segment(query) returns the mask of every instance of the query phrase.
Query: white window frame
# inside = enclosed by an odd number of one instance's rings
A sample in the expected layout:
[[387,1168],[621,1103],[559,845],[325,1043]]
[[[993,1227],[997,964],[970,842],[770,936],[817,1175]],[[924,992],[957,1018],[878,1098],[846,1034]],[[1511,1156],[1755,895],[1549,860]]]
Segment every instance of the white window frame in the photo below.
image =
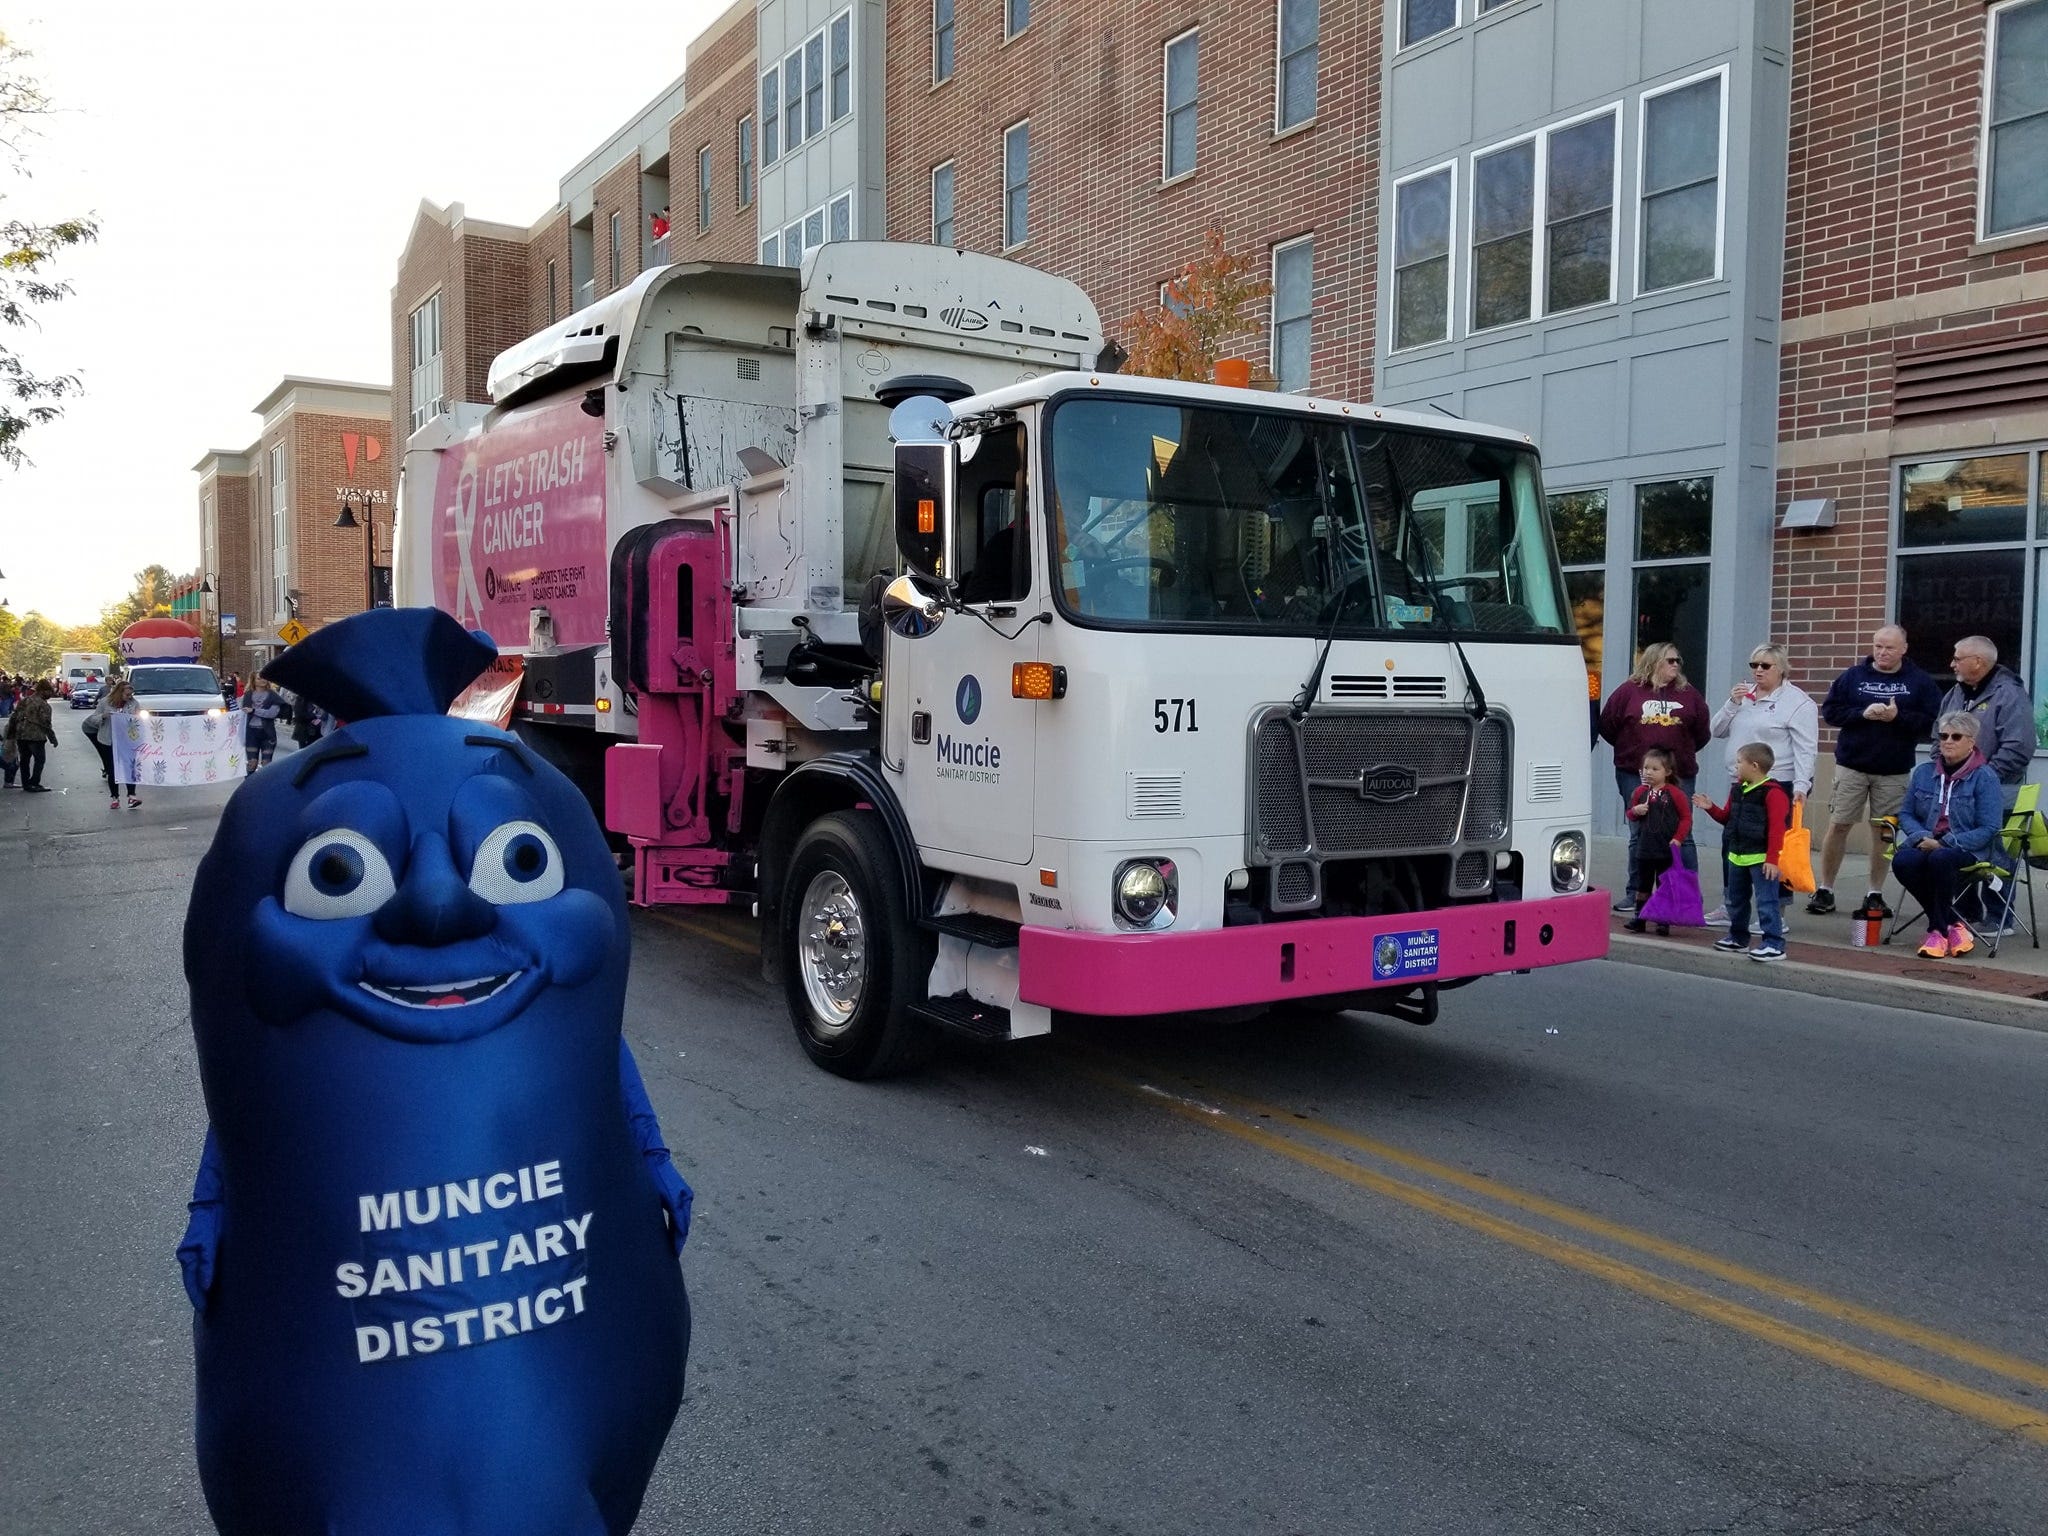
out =
[[[1022,34],[1030,26],[1030,0],[1001,0],[1003,11],[1003,40],[1007,42]],[[1021,3],[1024,14],[1023,24],[1012,27],[1012,22]]]
[[[930,175],[931,213],[931,240],[933,244],[951,247],[957,245],[957,173],[955,160],[948,160],[932,167]],[[942,171],[948,176],[947,211],[948,238],[941,240],[938,215],[938,179]]]
[[[957,0],[932,0],[931,84],[936,87],[951,80],[957,67]],[[942,32],[946,34],[952,55],[944,74],[940,73],[941,62],[940,39]],[[947,7],[947,18],[942,28],[939,18],[939,8],[942,3]]]
[[408,431],[416,431],[445,409],[444,336],[441,289],[437,288],[418,303],[408,314],[408,349],[410,408]]
[[[821,136],[829,125],[826,95],[829,69],[829,39],[826,27],[820,27],[806,38],[802,44],[804,97],[804,143]],[[811,49],[816,45],[816,70],[812,69]],[[814,102],[817,108],[814,122],[811,108]]]
[[[1007,253],[1028,244],[1030,236],[1029,198],[1030,194],[1030,117],[1025,117],[1004,128],[1002,135],[1002,203],[1001,207],[1003,248]],[[1025,137],[1025,173],[1021,183],[1011,183],[1009,176],[1010,161],[1009,148],[1012,135],[1021,130]],[[1024,210],[1022,238],[1013,239],[1010,217],[1010,197],[1014,187],[1022,187]]]
[[2025,8],[2039,0],[2000,0],[1987,9],[1985,25],[1984,61],[1979,113],[1980,123],[1977,161],[1978,181],[1976,236],[1979,241],[2012,239],[2048,230],[2048,223],[2039,223],[1994,233],[1989,226],[1992,179],[1992,116],[1996,70],[1998,29],[2005,14]]
[[707,142],[699,147],[697,158],[697,231],[700,235],[709,232],[712,227],[713,211],[713,145]]
[[757,121],[756,114],[750,111],[739,118],[736,124],[736,208],[744,210],[753,206],[756,195],[756,187],[759,171],[759,143],[755,128]]
[[780,266],[780,231],[767,235],[760,243],[760,264],[764,266]]
[[[764,170],[781,159],[780,128],[780,62],[762,72],[756,106],[762,128],[760,143],[760,164]],[[769,96],[771,89],[776,93],[772,111]]]
[[[1623,101],[1615,101],[1473,151],[1467,196],[1467,244],[1476,232],[1477,164],[1488,156],[1530,141],[1534,143],[1530,312],[1521,318],[1480,327],[1477,317],[1477,258],[1467,264],[1466,335],[1494,334],[1557,315],[1573,314],[1619,302],[1619,202],[1621,187]],[[1564,309],[1548,309],[1549,162],[1551,137],[1605,116],[1612,117],[1614,139],[1611,166],[1609,287],[1606,297]]]
[[288,481],[283,442],[272,444],[268,452],[272,534],[272,565],[280,611],[284,607],[282,595],[286,588],[290,566],[290,531]]
[[[1637,101],[1637,151],[1635,167],[1635,217],[1631,291],[1636,298],[1660,296],[1723,281],[1725,261],[1729,99],[1729,66],[1722,64],[1641,93]],[[1681,90],[1710,78],[1718,79],[1720,108],[1717,171],[1715,266],[1712,276],[1650,290],[1643,285],[1647,255],[1643,239],[1647,197],[1644,180],[1647,152],[1647,117],[1651,100]]]
[[[1459,290],[1459,266],[1460,230],[1455,216],[1459,205],[1460,161],[1455,158],[1417,169],[1392,183],[1389,207],[1391,215],[1387,228],[1388,271],[1386,330],[1388,355],[1447,344],[1458,336],[1456,295]],[[1444,336],[1403,346],[1397,344],[1399,280],[1398,255],[1398,219],[1400,190],[1405,186],[1447,171],[1451,178],[1447,203],[1449,224],[1446,257],[1446,331]]]
[[[1200,25],[1187,29],[1163,42],[1161,53],[1161,114],[1160,175],[1162,184],[1176,182],[1194,174],[1199,166]],[[1170,95],[1170,60],[1175,47],[1192,40],[1194,45],[1195,90],[1189,101],[1178,108],[1173,106]],[[1176,111],[1190,113],[1195,119],[1197,142],[1187,166],[1177,172],[1172,168],[1170,158],[1172,121]]]
[[[1291,56],[1284,53],[1285,12],[1291,3],[1301,3],[1301,0],[1275,0],[1274,13],[1275,30],[1273,131],[1276,137],[1300,131],[1313,123],[1320,113],[1320,3],[1314,41]],[[1282,121],[1285,97],[1285,66],[1290,58],[1304,53],[1314,54],[1317,66],[1313,74],[1315,102],[1308,115],[1296,123],[1289,124]]]
[[1453,0],[1453,19],[1447,27],[1411,42],[1405,40],[1407,0],[1391,0],[1388,9],[1392,23],[1394,52],[1399,53],[1427,45],[1456,31],[1466,20],[1466,0]]
[[[826,24],[826,125],[827,129],[853,117],[857,102],[857,80],[856,55],[852,33],[853,12],[851,6],[832,17]],[[847,45],[846,80],[845,84],[846,104],[844,110],[835,111],[836,99],[835,92],[839,71],[834,62],[832,48],[832,34],[843,23],[846,29]]]
[[[825,205],[826,241],[858,239],[858,231],[855,225],[855,212],[852,192],[848,191],[831,198]],[[834,233],[836,215],[843,204],[846,211],[846,234],[841,236]]]
[[[786,156],[800,148],[805,141],[803,104],[804,86],[803,47],[800,43],[797,48],[784,56],[781,61],[783,102],[783,151]],[[793,138],[790,132],[792,111],[796,132]],[[791,91],[792,79],[796,89]]]
[[546,262],[547,323],[552,324],[559,318],[559,293],[557,263],[556,259],[551,257]]
[[[1314,233],[1310,232],[1276,244],[1271,249],[1269,276],[1273,298],[1273,308],[1270,328],[1269,367],[1279,388],[1286,389],[1280,382],[1280,333],[1282,324],[1299,323],[1309,328],[1310,340],[1305,350],[1312,374],[1313,360],[1312,329],[1314,282]],[[1309,246],[1309,308],[1298,316],[1290,316],[1283,320],[1278,311],[1280,261],[1283,254],[1303,245]],[[1305,379],[1302,385],[1289,393],[1309,393],[1309,382]]]
[[[795,221],[785,226],[782,232],[782,265],[800,269],[806,249],[804,238],[804,219],[800,215]],[[796,260],[789,259],[793,249]]]
[[622,213],[615,209],[610,212],[607,223],[608,239],[608,271],[611,289],[615,291],[623,285],[625,278],[623,266]]

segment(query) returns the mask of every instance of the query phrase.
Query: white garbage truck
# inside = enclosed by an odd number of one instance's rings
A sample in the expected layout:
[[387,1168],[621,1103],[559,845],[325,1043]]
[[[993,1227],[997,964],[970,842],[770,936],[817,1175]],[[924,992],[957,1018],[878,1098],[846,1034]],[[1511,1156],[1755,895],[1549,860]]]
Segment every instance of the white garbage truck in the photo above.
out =
[[1045,1034],[1057,1014],[1249,1014],[1282,1002],[1373,1009],[1427,1024],[1444,992],[1478,979],[1604,955],[1610,919],[1586,871],[1591,798],[1585,668],[1547,517],[1536,448],[1523,433],[1367,405],[1109,372],[1097,311],[1074,283],[1008,261],[926,245],[850,241],[810,251],[801,270],[717,264],[663,266],[503,353],[490,371],[490,407],[460,407],[416,432],[403,458],[397,593],[490,632],[518,671],[512,728],[584,785],[627,860],[635,903],[739,903],[760,917],[765,970],[783,988],[801,1045],[825,1069],[866,1078],[914,1065],[944,1029],[992,1040]]

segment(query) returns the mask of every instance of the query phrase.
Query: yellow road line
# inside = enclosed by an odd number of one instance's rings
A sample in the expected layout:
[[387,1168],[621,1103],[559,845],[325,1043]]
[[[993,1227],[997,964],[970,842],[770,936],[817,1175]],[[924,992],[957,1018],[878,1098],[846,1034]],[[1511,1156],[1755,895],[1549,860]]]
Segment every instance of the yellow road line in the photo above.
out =
[[1761,1272],[1471,1173],[1344,1128],[1210,1087],[1205,1084],[1195,1090],[1246,1112],[1298,1126],[1316,1136],[1495,1201],[1655,1257],[1773,1297],[1991,1373],[2038,1388],[2048,1389],[2048,1367]]
[[1199,1104],[1130,1082],[1111,1080],[1118,1089],[1152,1095],[1177,1115],[1353,1185],[1384,1196],[1612,1284],[1903,1393],[2048,1445],[2048,1410],[2029,1408],[1789,1324],[1762,1312],[1553,1237],[1371,1170]]
[[755,940],[721,930],[715,927],[678,918],[659,910],[648,910],[645,915],[651,920],[693,936],[703,938],[732,950],[749,954],[759,954],[758,944]]

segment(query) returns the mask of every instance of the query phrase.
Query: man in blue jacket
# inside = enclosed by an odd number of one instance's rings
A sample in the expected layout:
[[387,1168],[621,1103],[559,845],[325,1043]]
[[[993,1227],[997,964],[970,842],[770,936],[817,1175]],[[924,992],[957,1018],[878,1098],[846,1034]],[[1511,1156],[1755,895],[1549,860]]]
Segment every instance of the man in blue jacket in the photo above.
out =
[[[1845,856],[1849,832],[1857,822],[1898,815],[1922,743],[1927,740],[1942,704],[1939,684],[1907,656],[1908,638],[1903,627],[1887,624],[1873,634],[1870,655],[1837,677],[1819,711],[1824,721],[1837,730],[1834,779],[1829,802],[1829,825],[1822,843],[1818,887],[1807,905],[1808,913],[1825,914],[1837,910],[1832,888]],[[1882,896],[1887,871],[1883,845],[1873,836],[1869,856],[1869,893],[1864,907],[1891,916]]]
[[[2036,745],[2032,699],[2014,669],[1999,663],[1997,646],[1989,637],[1972,634],[1955,642],[1951,665],[1957,680],[1942,699],[1941,712],[1964,711],[1976,716],[1979,726],[1977,749],[2000,783],[2004,809],[2010,811],[2030,768]],[[1962,899],[1963,916],[1973,921],[1997,920],[2005,932],[2013,932],[2012,915],[1995,891],[1981,907],[1974,889]]]

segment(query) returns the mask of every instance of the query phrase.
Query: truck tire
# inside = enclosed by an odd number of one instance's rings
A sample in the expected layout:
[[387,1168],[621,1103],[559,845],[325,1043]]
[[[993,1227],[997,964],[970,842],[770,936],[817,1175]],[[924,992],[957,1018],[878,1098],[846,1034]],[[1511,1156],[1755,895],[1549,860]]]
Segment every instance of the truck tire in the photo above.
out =
[[785,996],[800,1045],[816,1065],[852,1079],[878,1078],[910,1070],[928,1060],[937,1042],[933,1026],[911,1015],[911,1007],[925,998],[933,956],[932,942],[907,910],[889,839],[873,814],[844,810],[820,817],[800,834],[790,862],[780,917]]

